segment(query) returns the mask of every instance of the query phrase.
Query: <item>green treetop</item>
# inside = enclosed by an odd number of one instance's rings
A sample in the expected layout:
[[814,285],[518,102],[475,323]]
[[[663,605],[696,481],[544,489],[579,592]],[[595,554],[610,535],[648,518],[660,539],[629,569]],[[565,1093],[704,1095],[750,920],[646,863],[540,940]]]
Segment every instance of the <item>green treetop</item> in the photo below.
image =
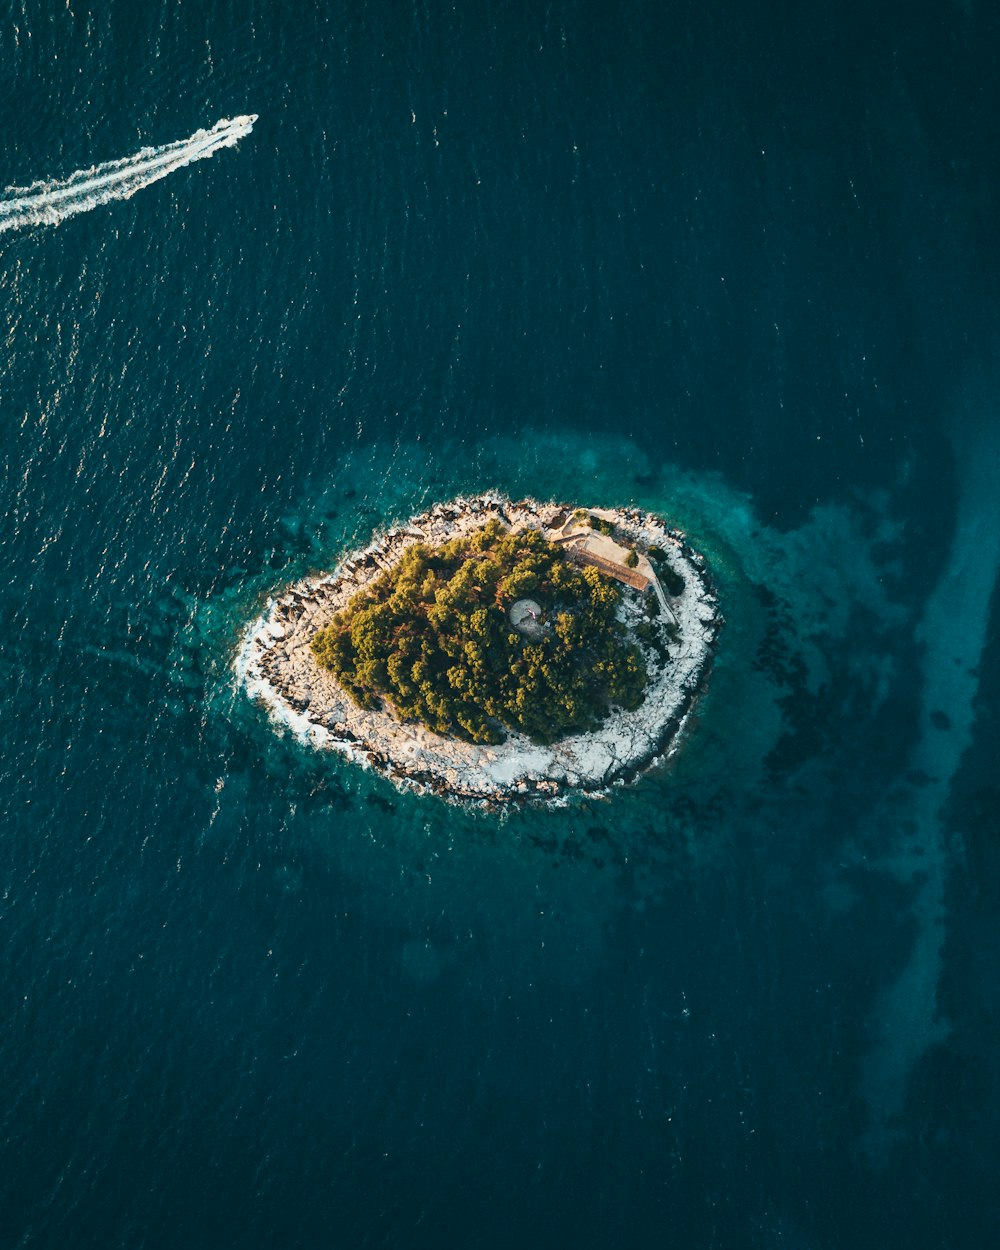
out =
[[[612,703],[632,710],[641,703],[647,675],[643,659],[616,616],[621,587],[595,568],[574,566],[560,548],[532,529],[511,533],[496,519],[482,529],[435,548],[421,542],[408,547],[396,565],[355,595],[343,611],[313,637],[311,647],[318,662],[331,671],[360,706],[374,709],[387,702],[402,719],[418,721],[435,732],[482,744],[503,741],[505,726],[543,743],[598,726]],[[542,621],[533,638],[520,635],[509,623],[507,612],[514,601],[528,596],[542,607]]]

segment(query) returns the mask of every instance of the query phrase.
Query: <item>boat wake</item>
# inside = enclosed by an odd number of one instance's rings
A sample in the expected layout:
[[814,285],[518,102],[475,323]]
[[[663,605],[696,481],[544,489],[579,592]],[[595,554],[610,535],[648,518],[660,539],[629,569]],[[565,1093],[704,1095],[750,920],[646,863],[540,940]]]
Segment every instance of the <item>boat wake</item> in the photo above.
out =
[[74,173],[65,179],[40,181],[23,188],[8,188],[0,205],[0,232],[60,223],[67,218],[117,200],[128,199],[138,191],[184,166],[212,155],[221,148],[232,147],[251,131],[258,115],[245,115],[230,119],[222,119],[209,129],[200,129],[188,138],[164,146],[143,148],[129,158],[102,163]]

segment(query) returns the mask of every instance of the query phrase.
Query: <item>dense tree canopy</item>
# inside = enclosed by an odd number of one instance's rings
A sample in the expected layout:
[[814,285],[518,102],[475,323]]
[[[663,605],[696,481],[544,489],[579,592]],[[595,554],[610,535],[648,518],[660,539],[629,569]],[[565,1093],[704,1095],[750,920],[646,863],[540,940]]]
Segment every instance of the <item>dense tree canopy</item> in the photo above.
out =
[[[312,638],[312,652],[362,707],[377,707],[386,700],[402,718],[419,721],[436,732],[482,743],[502,741],[504,727],[520,730],[541,743],[597,726],[612,703],[632,709],[641,703],[647,675],[642,656],[615,615],[621,594],[618,584],[593,568],[573,565],[562,549],[531,529],[512,534],[496,519],[482,529],[434,548],[422,543],[408,547],[397,564],[353,597],[343,612]],[[524,637],[511,627],[507,613],[513,601],[528,596],[541,606],[543,614],[538,637]]]

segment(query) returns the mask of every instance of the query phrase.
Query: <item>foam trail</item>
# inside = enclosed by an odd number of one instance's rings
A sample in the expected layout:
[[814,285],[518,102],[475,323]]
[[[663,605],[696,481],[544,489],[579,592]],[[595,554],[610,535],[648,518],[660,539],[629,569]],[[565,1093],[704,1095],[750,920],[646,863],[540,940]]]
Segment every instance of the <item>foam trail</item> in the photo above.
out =
[[127,199],[143,188],[188,164],[209,157],[222,148],[232,147],[251,131],[258,115],[244,115],[230,119],[222,119],[209,130],[201,129],[188,138],[159,147],[145,147],[129,158],[107,162],[76,172],[62,180],[39,181],[25,188],[9,187],[0,205],[0,231],[23,229],[46,224],[57,224],[70,217],[116,200]]

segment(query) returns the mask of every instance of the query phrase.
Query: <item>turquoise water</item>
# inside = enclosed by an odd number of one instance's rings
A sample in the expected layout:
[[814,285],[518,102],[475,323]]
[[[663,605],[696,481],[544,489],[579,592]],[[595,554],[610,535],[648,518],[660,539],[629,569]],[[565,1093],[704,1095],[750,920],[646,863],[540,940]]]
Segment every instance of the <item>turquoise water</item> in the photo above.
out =
[[[252,135],[147,187],[51,226],[0,233],[2,660],[0,899],[4,1025],[0,1038],[0,1246],[444,1246],[981,1247],[996,1237],[998,859],[996,541],[1000,528],[995,355],[996,17],[973,4],[921,18],[909,8],[679,5],[469,7],[170,4],[10,8],[1,24],[3,185],[24,186],[180,140],[224,117],[259,113]],[[710,559],[728,618],[708,695],[677,762],[610,799],[494,817],[397,792],[373,774],[301,749],[242,696],[231,667],[241,631],[271,594],[432,500],[475,488],[638,506],[669,514]]]

